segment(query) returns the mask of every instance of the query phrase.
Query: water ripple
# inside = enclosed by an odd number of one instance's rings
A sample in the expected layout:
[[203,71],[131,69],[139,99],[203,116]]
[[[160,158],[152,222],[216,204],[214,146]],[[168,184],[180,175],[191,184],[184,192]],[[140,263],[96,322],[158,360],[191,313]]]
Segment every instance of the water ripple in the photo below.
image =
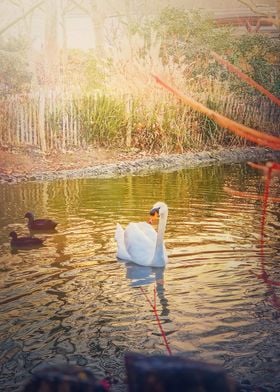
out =
[[[0,384],[5,386],[5,391],[18,391],[30,374],[44,365],[65,362],[89,366],[100,379],[109,372],[118,382],[112,390],[123,391],[125,375],[123,358],[125,351],[140,351],[144,353],[166,353],[152,310],[139,287],[143,287],[152,301],[156,287],[157,309],[173,352],[191,358],[219,363],[238,379],[245,379],[270,391],[279,391],[279,354],[280,287],[269,282],[280,281],[279,263],[280,259],[279,232],[280,218],[277,208],[270,203],[268,210],[265,247],[261,253],[259,243],[260,235],[261,205],[259,201],[237,199],[225,193],[222,187],[229,184],[237,189],[241,185],[253,193],[259,192],[261,179],[242,167],[230,167],[206,168],[176,172],[107,180],[80,180],[4,185],[0,191],[0,202],[8,207],[0,213],[1,232],[0,281]],[[147,220],[150,208],[158,200],[164,200],[171,207],[165,240],[170,260],[165,269],[142,267],[116,260],[114,233],[117,221],[124,226],[131,221]],[[11,251],[8,241],[8,233],[15,229],[20,235],[28,232],[23,216],[27,210],[33,210],[37,216],[47,216],[59,222],[57,232],[38,234],[46,239],[44,247],[31,251]]]

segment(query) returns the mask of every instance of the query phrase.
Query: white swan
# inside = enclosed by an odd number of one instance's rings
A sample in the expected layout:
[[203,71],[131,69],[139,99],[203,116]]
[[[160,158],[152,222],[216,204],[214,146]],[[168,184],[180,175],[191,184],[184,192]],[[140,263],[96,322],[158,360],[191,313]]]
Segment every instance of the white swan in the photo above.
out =
[[168,259],[163,240],[167,221],[168,212],[168,208],[166,204],[162,202],[157,202],[150,211],[150,216],[158,215],[159,217],[158,232],[156,232],[152,226],[145,222],[133,223],[129,223],[125,230],[121,226],[120,224],[117,224],[115,235],[115,239],[118,247],[117,253],[117,257],[124,260],[131,261],[137,264],[144,266],[162,267],[167,263]]

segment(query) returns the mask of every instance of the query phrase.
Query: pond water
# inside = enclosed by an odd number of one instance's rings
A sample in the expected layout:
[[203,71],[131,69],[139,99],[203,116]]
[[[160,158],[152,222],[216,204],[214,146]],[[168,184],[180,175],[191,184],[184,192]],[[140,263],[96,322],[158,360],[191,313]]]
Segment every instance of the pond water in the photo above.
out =
[[[243,164],[192,169],[141,176],[132,176],[115,179],[88,179],[47,182],[34,182],[0,185],[0,234],[0,386],[6,391],[19,391],[31,374],[46,364],[69,363],[90,367],[99,379],[108,374],[115,378],[114,391],[125,391],[124,352],[134,351],[146,354],[167,353],[153,313],[140,287],[152,298],[156,286],[158,312],[172,352],[193,359],[219,364],[238,380],[246,380],[268,391],[280,391],[280,287],[255,275],[266,271],[271,279],[280,282],[280,218],[279,203],[268,203],[264,259],[260,250],[261,201],[237,198],[223,191],[225,186],[252,193],[262,193],[264,184],[259,173]],[[165,269],[151,269],[117,261],[114,234],[117,221],[123,225],[131,221],[147,220],[150,207],[160,199],[169,205],[169,216],[165,239],[170,262]],[[24,216],[27,211],[33,211],[37,217],[49,217],[59,222],[56,233],[39,234],[46,239],[44,247],[38,249],[11,251],[8,235],[13,229],[21,235],[28,233]],[[280,195],[279,177],[272,185],[271,193]]]

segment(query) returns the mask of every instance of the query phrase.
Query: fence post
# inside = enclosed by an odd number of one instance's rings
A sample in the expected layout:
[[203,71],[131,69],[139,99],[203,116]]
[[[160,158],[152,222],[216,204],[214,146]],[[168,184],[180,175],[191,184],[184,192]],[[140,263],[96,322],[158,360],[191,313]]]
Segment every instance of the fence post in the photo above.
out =
[[45,124],[45,92],[42,88],[39,93],[39,104],[38,117],[39,133],[40,145],[43,152],[45,152],[47,148],[46,147],[46,143]]

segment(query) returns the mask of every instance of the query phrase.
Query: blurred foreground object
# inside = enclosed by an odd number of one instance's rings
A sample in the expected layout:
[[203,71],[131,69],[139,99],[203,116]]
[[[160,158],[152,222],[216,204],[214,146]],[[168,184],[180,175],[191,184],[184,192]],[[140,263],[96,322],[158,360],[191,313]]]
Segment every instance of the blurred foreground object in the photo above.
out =
[[82,367],[70,365],[62,365],[58,366],[49,366],[35,373],[23,390],[23,392],[95,392],[102,392],[107,391],[109,387],[104,380],[98,382],[91,371]]
[[225,370],[215,365],[190,360],[177,356],[166,356],[160,355],[148,356],[132,353],[128,353],[125,358],[125,363],[128,380],[128,392],[172,392],[176,391],[185,392],[237,392],[239,389],[235,381],[226,374]]
[[[129,392],[256,392],[261,390],[253,386],[246,380],[240,384],[230,377],[223,368],[216,365],[191,360],[178,356],[154,355],[148,356],[136,353],[127,353],[125,356],[126,377],[125,384],[121,390],[125,390]],[[112,383],[107,378],[97,381],[91,370],[78,366],[70,365],[66,365],[48,366],[36,372],[25,386],[22,392],[101,392],[110,391]]]

